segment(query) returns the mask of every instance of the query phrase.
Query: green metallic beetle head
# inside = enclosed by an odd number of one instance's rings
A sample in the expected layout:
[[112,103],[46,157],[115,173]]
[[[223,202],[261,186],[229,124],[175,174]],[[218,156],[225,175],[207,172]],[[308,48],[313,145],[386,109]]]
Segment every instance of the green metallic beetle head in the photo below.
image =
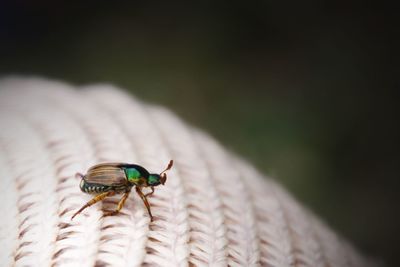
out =
[[173,164],[173,160],[170,160],[170,161],[166,169],[164,170],[159,174],[151,174],[149,175],[147,180],[148,186],[156,186],[161,184],[164,185],[167,179],[167,176],[166,171],[167,171],[172,168]]
[[164,180],[164,183],[162,183],[161,178],[162,177],[158,174],[150,174],[147,180],[148,187],[149,186],[156,186],[162,184],[166,183],[165,182]]

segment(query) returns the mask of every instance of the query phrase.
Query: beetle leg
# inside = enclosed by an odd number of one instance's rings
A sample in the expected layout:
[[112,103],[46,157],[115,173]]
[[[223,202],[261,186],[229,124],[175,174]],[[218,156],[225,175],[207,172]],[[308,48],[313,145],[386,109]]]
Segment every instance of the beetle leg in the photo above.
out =
[[150,209],[150,205],[146,197],[147,196],[143,194],[143,193],[139,187],[136,187],[136,191],[141,198],[145,205],[149,214],[151,221],[153,221],[153,217]]
[[146,197],[152,195],[154,192],[154,187],[153,186],[149,187],[151,188],[151,192],[148,193],[144,195]]
[[76,212],[71,218],[72,221],[74,217],[80,213],[85,209],[98,202],[106,198],[106,197],[114,195],[116,193],[113,191],[108,191],[110,192],[105,192],[100,194],[96,196],[92,199],[89,201]]
[[104,211],[103,217],[116,215],[121,210],[124,205],[126,200],[128,197],[130,193],[131,192],[126,192],[122,197],[119,202],[116,210],[112,211]]

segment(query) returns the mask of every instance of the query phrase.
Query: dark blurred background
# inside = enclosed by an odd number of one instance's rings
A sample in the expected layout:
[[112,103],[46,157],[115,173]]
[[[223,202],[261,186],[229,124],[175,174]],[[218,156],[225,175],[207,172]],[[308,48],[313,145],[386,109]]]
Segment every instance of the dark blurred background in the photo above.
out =
[[66,2],[36,1],[17,1],[0,4],[0,75],[17,74],[39,75],[80,85],[90,83],[109,82],[127,89],[142,99],[167,106],[193,125],[206,129],[230,149],[252,161],[258,168],[281,182],[298,198],[339,232],[349,238],[365,253],[382,258],[390,265],[400,265],[398,227],[400,223],[397,205],[400,199],[398,194],[400,157],[398,141],[399,137],[399,25],[397,21],[397,9],[382,4],[351,1],[197,1],[183,4],[166,1],[159,3],[147,1],[134,2],[86,1],[78,6]]

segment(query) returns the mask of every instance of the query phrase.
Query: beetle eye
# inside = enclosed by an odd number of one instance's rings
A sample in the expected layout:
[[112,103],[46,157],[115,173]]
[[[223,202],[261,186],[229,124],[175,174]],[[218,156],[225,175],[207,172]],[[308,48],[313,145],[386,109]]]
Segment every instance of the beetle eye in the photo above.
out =
[[162,173],[160,177],[160,181],[162,185],[163,184],[164,185],[167,179],[167,177],[166,173]]

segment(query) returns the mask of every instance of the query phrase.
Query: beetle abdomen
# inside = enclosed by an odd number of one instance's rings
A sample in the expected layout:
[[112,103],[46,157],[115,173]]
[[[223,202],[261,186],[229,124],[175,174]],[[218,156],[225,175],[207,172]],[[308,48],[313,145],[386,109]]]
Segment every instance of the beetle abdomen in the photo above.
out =
[[95,194],[105,192],[112,190],[112,186],[105,185],[94,183],[89,183],[82,179],[80,184],[80,188],[82,192],[88,193],[91,194]]
[[130,191],[130,190],[132,186],[128,185],[107,185],[95,183],[90,183],[88,182],[84,179],[82,179],[80,183],[80,187],[81,191],[90,194],[96,194],[110,191],[114,191],[117,193],[121,193],[125,192]]

